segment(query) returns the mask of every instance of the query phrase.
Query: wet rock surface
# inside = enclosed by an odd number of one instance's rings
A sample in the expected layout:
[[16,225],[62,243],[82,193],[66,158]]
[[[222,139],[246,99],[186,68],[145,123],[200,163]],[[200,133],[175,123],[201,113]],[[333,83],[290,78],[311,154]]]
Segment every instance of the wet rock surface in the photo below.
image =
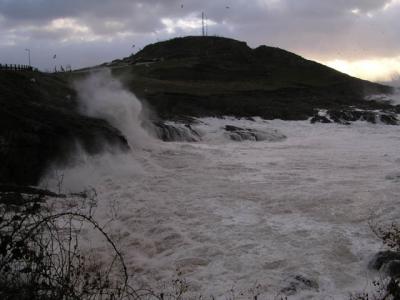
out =
[[310,120],[311,123],[337,123],[345,125],[349,125],[353,122],[358,121],[364,121],[375,124],[379,123],[389,125],[398,125],[400,122],[398,118],[396,113],[392,111],[385,111],[348,109],[344,109],[342,110],[328,110],[322,114],[321,112],[317,112]]
[[190,124],[180,124],[178,123],[173,125],[169,124],[159,121],[153,123],[153,127],[157,137],[162,140],[168,142],[197,142],[201,140],[200,134],[195,130],[194,130]]
[[244,128],[238,127],[231,125],[225,125],[224,129],[231,140],[236,141],[278,141],[285,140],[286,136],[274,130],[263,131],[255,129]]
[[316,115],[311,118],[310,122],[314,124],[315,123],[332,123],[332,121],[325,116]]
[[393,278],[393,277],[397,278],[400,277],[400,260],[393,260],[395,261],[391,261],[385,265],[384,271],[391,277]]
[[[389,273],[395,271],[395,270],[400,271],[400,253],[399,252],[391,251],[387,250],[389,251],[381,251],[377,253],[369,263],[369,267],[373,269],[378,271],[381,270],[385,270],[388,266],[389,268]],[[400,276],[400,272],[396,273]],[[391,265],[392,263],[392,267],[390,267],[389,266]]]
[[315,280],[311,279],[308,278],[302,275],[297,275],[289,277],[288,281],[289,281],[288,285],[286,287],[282,288],[280,292],[285,295],[290,296],[294,295],[301,291],[308,290],[318,291],[319,289],[319,285]]
[[[126,140],[118,130],[109,125],[106,121],[81,115],[78,111],[75,91],[70,88],[68,83],[55,76],[40,73],[30,74],[11,72],[0,72],[0,162],[0,182],[24,185],[36,185],[40,178],[52,163],[63,165],[70,159],[70,155],[75,151],[78,144],[89,154],[95,154],[105,150],[108,146],[112,145],[126,151],[129,147]],[[35,76],[34,81],[30,80]]]

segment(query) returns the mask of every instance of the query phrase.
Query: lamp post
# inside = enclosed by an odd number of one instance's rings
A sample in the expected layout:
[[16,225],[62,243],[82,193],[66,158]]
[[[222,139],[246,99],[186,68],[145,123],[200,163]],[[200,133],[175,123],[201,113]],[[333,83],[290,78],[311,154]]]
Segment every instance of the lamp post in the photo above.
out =
[[30,53],[30,49],[27,48],[24,50],[28,52],[28,58],[29,66],[31,66],[31,60]]

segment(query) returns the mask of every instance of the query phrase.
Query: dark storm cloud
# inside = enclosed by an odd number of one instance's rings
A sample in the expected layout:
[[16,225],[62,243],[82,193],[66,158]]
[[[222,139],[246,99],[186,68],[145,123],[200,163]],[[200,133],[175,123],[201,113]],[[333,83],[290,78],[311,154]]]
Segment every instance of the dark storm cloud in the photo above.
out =
[[131,0],[121,0],[117,1],[101,0],[0,0],[0,12],[11,25],[22,24],[42,24],[47,21],[59,18],[79,18],[95,32],[100,32],[106,28],[100,25],[106,20],[118,20],[133,31],[146,32],[153,32],[160,27],[159,19],[163,17],[181,17],[188,13],[199,12],[203,10],[207,12],[209,16],[219,22],[224,21],[240,25],[257,22],[260,26],[269,24],[265,17],[278,13],[290,27],[292,19],[308,20],[311,24],[313,20],[321,18],[343,20],[337,19],[343,17],[352,9],[358,9],[362,12],[369,12],[383,7],[391,0],[337,0],[333,1],[327,0],[323,1],[319,0],[257,0],[253,1],[233,0],[222,0],[218,1],[212,0],[197,1],[193,0],[149,0],[145,1]]
[[[71,58],[80,56],[79,50],[83,42],[98,46],[112,42],[124,48],[128,55],[130,45],[134,42],[140,45],[176,35],[197,34],[201,31],[195,26],[185,26],[200,16],[202,10],[208,15],[210,34],[224,35],[248,41],[251,46],[266,44],[277,46],[294,51],[311,58],[324,59],[342,58],[351,59],[396,55],[400,55],[399,29],[400,5],[398,0],[206,0],[113,0],[0,0],[0,33],[2,37],[0,44],[0,54],[12,51],[13,47],[39,46],[60,49],[68,47]],[[119,56],[120,52],[104,46],[109,52],[97,59],[108,59]]]

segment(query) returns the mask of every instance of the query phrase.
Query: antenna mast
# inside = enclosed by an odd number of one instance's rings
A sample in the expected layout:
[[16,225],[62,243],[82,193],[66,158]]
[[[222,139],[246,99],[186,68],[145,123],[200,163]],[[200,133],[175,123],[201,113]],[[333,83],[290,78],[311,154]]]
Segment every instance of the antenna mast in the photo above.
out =
[[204,12],[202,12],[202,36],[205,36],[205,31],[204,16]]

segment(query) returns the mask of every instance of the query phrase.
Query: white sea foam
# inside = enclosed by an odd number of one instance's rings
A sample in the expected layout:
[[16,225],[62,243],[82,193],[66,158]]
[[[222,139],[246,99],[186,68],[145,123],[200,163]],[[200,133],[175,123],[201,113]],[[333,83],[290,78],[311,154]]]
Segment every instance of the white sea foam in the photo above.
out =
[[396,88],[394,93],[392,94],[378,94],[372,95],[365,97],[365,100],[382,101],[388,101],[392,103],[394,105],[400,105],[400,88]]
[[[237,296],[242,292],[246,299],[259,292],[262,299],[273,299],[293,276],[300,275],[318,282],[319,288],[300,291],[290,299],[344,299],[350,291],[369,289],[374,274],[367,269],[368,262],[381,245],[371,232],[368,222],[372,214],[378,221],[395,219],[399,216],[398,197],[400,190],[397,173],[400,167],[400,132],[397,127],[356,122],[348,126],[333,124],[311,124],[303,122],[221,119],[206,118],[194,127],[203,133],[203,141],[195,143],[159,143],[150,149],[141,151],[139,145],[132,154],[120,156],[115,160],[109,156],[85,159],[81,165],[63,171],[71,186],[85,183],[82,177],[96,179],[89,183],[97,190],[99,205],[96,218],[100,220],[109,220],[110,201],[114,202],[113,221],[107,229],[120,238],[118,243],[124,254],[129,271],[135,275],[133,280],[156,288],[180,275],[187,280],[192,292],[224,299],[230,295],[232,288]],[[224,138],[221,128],[226,125],[278,132],[288,137],[277,142],[234,142]]]
[[[263,142],[236,142],[160,143],[158,149],[136,153],[136,160],[142,172],[128,172],[100,173],[95,187],[99,198],[99,219],[106,219],[110,198],[117,203],[117,217],[111,229],[124,237],[120,242],[130,270],[135,273],[135,280],[146,282],[155,288],[162,281],[168,281],[180,274],[188,280],[193,291],[208,295],[220,296],[228,293],[231,288],[248,296],[253,292],[252,288],[259,284],[259,291],[266,297],[276,296],[286,285],[289,277],[299,274],[318,281],[319,290],[306,290],[294,295],[295,300],[310,297],[321,299],[331,296],[335,299],[345,297],[347,292],[366,288],[373,275],[367,268],[367,262],[381,245],[371,232],[367,222],[374,211],[378,220],[398,216],[398,197],[400,190],[396,175],[400,166],[400,133],[396,127],[357,122],[350,126],[277,121],[259,122],[229,120],[232,125],[274,128],[286,135],[287,139],[277,143]],[[206,119],[203,124],[219,123],[224,121]],[[91,162],[94,174],[96,164]],[[71,177],[76,170],[70,170]]]
[[75,87],[78,93],[82,113],[92,117],[102,118],[109,122],[113,126],[121,131],[128,140],[131,147],[142,148],[151,143],[152,139],[148,133],[141,126],[144,117],[143,112],[142,103],[138,100],[134,94],[123,88],[121,82],[113,77],[109,68],[94,72],[86,78],[75,83]]
[[[52,166],[48,169],[47,174],[42,180],[40,185],[44,187],[57,188],[62,187],[64,191],[74,192],[97,185],[106,178],[114,178],[142,174],[141,162],[144,158],[145,148],[148,152],[156,143],[155,138],[141,126],[146,117],[142,104],[133,94],[122,86],[121,82],[112,76],[110,69],[102,69],[94,71],[82,80],[75,82],[74,86],[77,92],[80,106],[80,112],[85,115],[106,120],[111,125],[119,130],[127,140],[132,151],[127,153],[121,153],[119,147],[113,150],[111,145],[105,146],[105,152],[97,155],[88,155],[77,142],[75,146],[75,153],[71,154],[69,165],[62,167]],[[136,154],[140,151],[140,155]]]

